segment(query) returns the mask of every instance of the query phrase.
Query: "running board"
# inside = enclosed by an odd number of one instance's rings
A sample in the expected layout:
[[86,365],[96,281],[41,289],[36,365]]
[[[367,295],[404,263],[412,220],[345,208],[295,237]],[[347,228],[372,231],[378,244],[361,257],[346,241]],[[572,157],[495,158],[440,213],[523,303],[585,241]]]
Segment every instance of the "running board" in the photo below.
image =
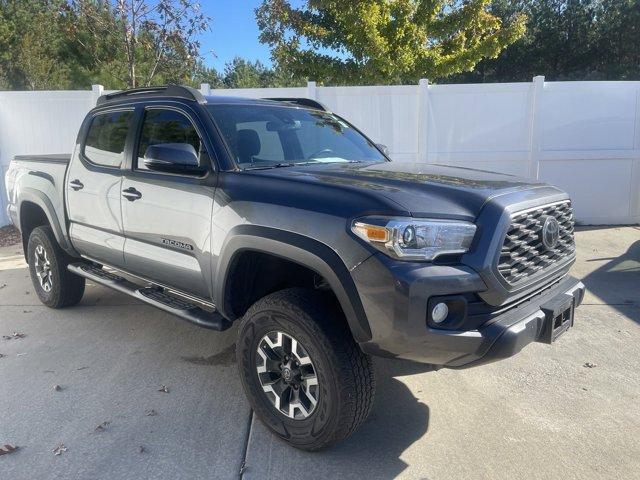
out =
[[68,265],[69,271],[99,284],[129,295],[143,302],[179,317],[200,327],[221,331],[228,329],[232,324],[217,311],[208,312],[196,304],[169,295],[160,287],[142,287],[120,276],[103,270],[88,263],[79,262]]

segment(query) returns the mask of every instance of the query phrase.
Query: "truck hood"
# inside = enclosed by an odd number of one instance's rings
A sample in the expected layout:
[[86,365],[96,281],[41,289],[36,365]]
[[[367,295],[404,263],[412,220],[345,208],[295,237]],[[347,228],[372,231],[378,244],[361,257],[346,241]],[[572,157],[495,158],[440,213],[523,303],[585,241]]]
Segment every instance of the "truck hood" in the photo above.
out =
[[[384,162],[375,164],[365,163],[347,163],[318,164],[267,170],[262,171],[271,175],[286,177],[300,181],[366,191],[370,194],[375,192],[398,204],[403,209],[415,216],[432,215],[463,218],[475,218],[485,203],[495,197],[516,192],[526,192],[524,196],[532,198],[549,195],[548,186],[542,183],[519,177],[480,170],[423,163]],[[542,187],[547,187],[544,192],[536,192]]]

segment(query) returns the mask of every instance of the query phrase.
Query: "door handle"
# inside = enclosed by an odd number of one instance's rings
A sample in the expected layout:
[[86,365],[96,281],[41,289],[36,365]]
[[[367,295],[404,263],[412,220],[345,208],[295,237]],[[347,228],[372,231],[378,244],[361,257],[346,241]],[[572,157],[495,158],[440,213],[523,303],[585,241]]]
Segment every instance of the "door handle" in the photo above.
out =
[[122,196],[126,198],[126,199],[130,201],[134,201],[139,199],[142,198],[142,193],[138,191],[133,187],[129,187],[129,188],[123,190],[122,192]]
[[69,182],[69,186],[75,191],[81,190],[84,186],[80,180],[76,179],[72,180],[74,181]]

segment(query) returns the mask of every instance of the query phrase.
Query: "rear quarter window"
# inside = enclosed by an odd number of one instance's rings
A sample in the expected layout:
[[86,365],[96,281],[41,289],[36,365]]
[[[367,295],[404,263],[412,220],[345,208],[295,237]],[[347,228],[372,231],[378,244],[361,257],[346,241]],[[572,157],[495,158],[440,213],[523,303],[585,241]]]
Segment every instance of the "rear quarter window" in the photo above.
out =
[[92,120],[86,138],[84,148],[84,156],[92,163],[102,166],[119,168],[123,163],[126,139],[131,123],[133,115],[133,111],[120,111],[100,114],[96,115]]

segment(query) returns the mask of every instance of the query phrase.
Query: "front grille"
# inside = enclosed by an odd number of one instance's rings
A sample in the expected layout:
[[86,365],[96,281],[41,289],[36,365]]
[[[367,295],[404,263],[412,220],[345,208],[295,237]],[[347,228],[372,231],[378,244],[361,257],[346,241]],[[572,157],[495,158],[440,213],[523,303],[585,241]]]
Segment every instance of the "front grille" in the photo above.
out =
[[[515,284],[533,275],[550,267],[555,263],[573,255],[575,251],[575,247],[573,235],[574,229],[574,223],[571,205],[570,201],[565,201],[514,214],[503,244],[498,264],[498,273],[510,284]],[[554,216],[559,224],[559,237],[557,245],[551,249],[547,249],[541,240],[541,232],[545,216]]]

